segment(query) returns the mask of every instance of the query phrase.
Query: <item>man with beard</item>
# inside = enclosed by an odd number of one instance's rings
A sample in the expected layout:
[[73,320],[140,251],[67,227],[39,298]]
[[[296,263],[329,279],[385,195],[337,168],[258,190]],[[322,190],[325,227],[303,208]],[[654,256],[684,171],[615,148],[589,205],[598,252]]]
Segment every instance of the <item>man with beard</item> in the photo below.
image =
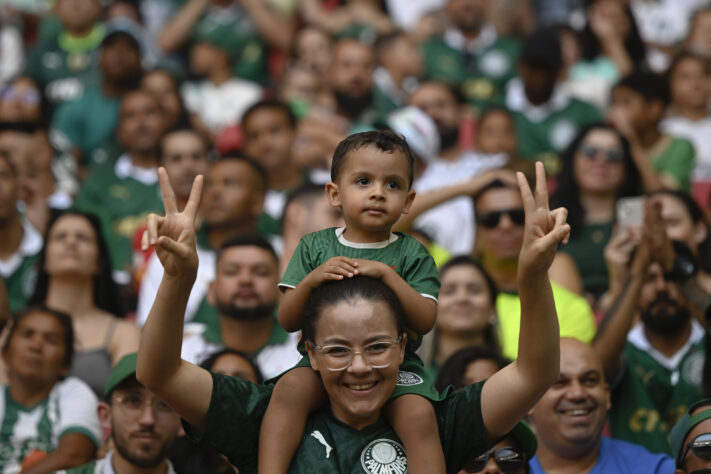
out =
[[374,50],[369,46],[354,39],[342,39],[334,45],[331,62],[327,75],[327,83],[333,96],[336,107],[335,113],[349,124],[349,133],[360,131],[365,127],[370,127],[375,119],[375,112],[373,108],[373,74],[375,66]]
[[631,262],[627,286],[613,308],[602,323],[593,346],[603,362],[607,378],[612,384],[612,409],[610,413],[610,425],[614,437],[639,443],[653,452],[671,453],[669,442],[669,431],[690,406],[702,398],[701,385],[705,342],[704,329],[691,315],[688,303],[681,292],[678,281],[684,277],[667,239],[656,202],[656,206],[647,206],[642,240]]
[[530,412],[530,420],[534,425],[538,440],[537,454],[530,462],[531,474],[546,473],[550,474],[580,472],[631,474],[640,472],[670,474],[674,469],[673,462],[669,456],[651,453],[639,445],[602,436],[607,414],[611,404],[609,387],[605,380],[601,362],[590,346],[575,339],[562,338],[560,345],[560,378],[542,397]]
[[180,417],[154,394],[136,380],[136,352],[125,356],[119,361],[112,371],[105,387],[104,400],[98,407],[98,413],[103,428],[110,431],[114,449],[110,451],[101,459],[67,471],[71,474],[111,473],[118,474],[131,474],[139,472],[143,474],[174,474],[175,471],[167,456],[170,447],[180,432]]
[[516,75],[516,61],[521,47],[518,39],[508,36],[499,36],[497,30],[487,19],[489,0],[450,0],[445,8],[445,12],[449,26],[443,34],[432,38],[424,44],[424,54],[425,76],[431,79],[440,80],[461,87],[462,94],[468,102],[478,107],[484,107],[494,101],[500,101],[505,84]]
[[[488,155],[462,149],[459,144],[459,124],[462,118],[462,108],[455,90],[443,82],[430,81],[422,84],[414,91],[410,98],[410,104],[422,109],[434,122],[438,131],[440,148],[438,158],[429,164],[426,170],[415,182],[413,188],[420,194],[448,187],[468,180],[488,170],[504,166],[509,160],[504,154]],[[474,210],[469,196],[460,196],[427,211],[415,220],[414,227],[422,230],[438,244],[454,255],[470,254],[473,248],[475,232]]]
[[147,91],[137,90],[126,94],[121,101],[117,137],[125,152],[115,161],[108,162],[96,167],[84,182],[76,199],[76,205],[79,209],[96,214],[101,218],[104,232],[107,239],[114,269],[130,272],[132,261],[131,239],[139,226],[144,222],[147,215],[152,212],[159,212],[163,207],[160,198],[156,169],[159,159],[159,143],[164,130],[164,122],[162,110],[157,99]]
[[279,291],[277,287],[279,280],[278,259],[271,245],[261,237],[250,233],[228,239],[218,250],[215,280],[209,285],[207,300],[218,309],[218,323],[214,326],[202,323],[189,323],[185,325],[181,357],[189,362],[198,363],[212,353],[225,348],[236,350],[252,356],[267,380],[294,366],[300,358],[296,345],[299,337],[297,333],[288,334],[278,323],[275,317]]

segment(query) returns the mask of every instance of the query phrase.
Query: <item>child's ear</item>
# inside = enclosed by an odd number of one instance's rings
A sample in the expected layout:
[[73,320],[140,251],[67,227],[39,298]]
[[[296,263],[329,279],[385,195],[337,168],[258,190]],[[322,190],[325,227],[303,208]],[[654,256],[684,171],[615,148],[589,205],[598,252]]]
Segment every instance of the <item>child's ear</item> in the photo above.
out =
[[332,182],[328,182],[325,187],[326,194],[329,201],[329,203],[332,207],[341,208],[340,195],[338,185]]
[[413,202],[416,195],[416,192],[413,190],[409,190],[405,205],[402,211],[402,214],[407,214]]

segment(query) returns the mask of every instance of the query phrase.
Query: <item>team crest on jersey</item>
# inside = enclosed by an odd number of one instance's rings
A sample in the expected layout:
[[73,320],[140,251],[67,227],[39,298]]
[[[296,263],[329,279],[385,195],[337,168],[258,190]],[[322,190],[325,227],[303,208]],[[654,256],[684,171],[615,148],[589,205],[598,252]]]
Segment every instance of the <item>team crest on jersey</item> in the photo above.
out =
[[423,379],[418,375],[414,373],[407,371],[399,371],[396,385],[401,386],[411,386],[418,385],[423,383]]
[[681,368],[681,374],[684,380],[692,386],[699,387],[702,381],[704,360],[704,354],[701,350],[689,355],[684,362]]
[[364,471],[369,474],[403,474],[407,473],[407,460],[406,453],[403,447],[398,443],[388,439],[379,439],[368,444],[361,454],[361,464]]

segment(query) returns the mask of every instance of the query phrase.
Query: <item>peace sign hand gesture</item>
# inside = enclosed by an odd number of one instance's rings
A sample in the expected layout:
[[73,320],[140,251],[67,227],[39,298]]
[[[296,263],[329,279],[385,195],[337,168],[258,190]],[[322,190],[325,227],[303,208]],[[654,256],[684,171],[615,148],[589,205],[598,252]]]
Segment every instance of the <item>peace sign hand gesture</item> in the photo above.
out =
[[553,262],[558,243],[567,243],[570,233],[570,225],[566,223],[567,210],[561,207],[552,211],[549,209],[547,184],[544,168],[542,162],[536,162],[536,177],[535,196],[532,192],[525,177],[521,172],[516,173],[525,212],[525,223],[523,241],[519,257],[518,275],[532,276],[532,274],[545,273]]
[[203,182],[203,178],[200,174],[194,180],[188,202],[182,212],[178,212],[175,196],[164,167],[159,167],[158,175],[162,199],[164,204],[165,216],[150,214],[147,218],[147,228],[142,237],[142,250],[147,250],[150,245],[154,246],[156,253],[164,268],[165,275],[172,277],[182,277],[194,279],[197,272],[198,260],[196,249],[196,242],[195,221],[200,202]]

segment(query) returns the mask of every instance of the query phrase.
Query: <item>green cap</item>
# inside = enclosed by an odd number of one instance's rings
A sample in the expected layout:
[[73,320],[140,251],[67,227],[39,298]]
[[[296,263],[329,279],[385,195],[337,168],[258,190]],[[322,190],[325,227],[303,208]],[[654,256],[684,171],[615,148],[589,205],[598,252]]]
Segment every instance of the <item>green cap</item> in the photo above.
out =
[[535,455],[537,450],[537,438],[527,423],[521,420],[511,431],[508,436],[512,437],[523,449],[528,460],[532,459]]
[[107,381],[104,392],[104,397],[108,399],[112,391],[129,377],[135,377],[137,357],[137,353],[133,353],[123,356],[113,368]]
[[[670,438],[670,443],[674,460],[677,467],[681,464],[681,459],[679,459],[682,454],[684,440],[690,431],[697,425],[703,421],[711,418],[711,398],[702,400],[691,406],[687,412],[674,426],[671,431]],[[693,415],[690,414],[703,406],[708,406],[708,408]]]

